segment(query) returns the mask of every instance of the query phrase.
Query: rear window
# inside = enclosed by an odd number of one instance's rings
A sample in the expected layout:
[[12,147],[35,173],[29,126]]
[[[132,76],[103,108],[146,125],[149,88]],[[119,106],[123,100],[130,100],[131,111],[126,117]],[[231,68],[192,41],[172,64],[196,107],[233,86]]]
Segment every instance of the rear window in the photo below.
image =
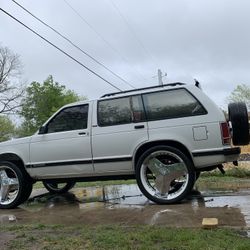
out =
[[146,111],[147,120],[155,120],[175,118],[190,116],[203,115],[207,113],[203,106],[199,102],[197,99],[184,89],[176,89],[178,90],[173,90],[144,94],[143,99]]
[[126,98],[122,98],[110,100],[100,101],[98,105],[98,122],[100,126],[108,126],[115,125],[124,124],[132,122],[130,99],[129,97],[124,97]]

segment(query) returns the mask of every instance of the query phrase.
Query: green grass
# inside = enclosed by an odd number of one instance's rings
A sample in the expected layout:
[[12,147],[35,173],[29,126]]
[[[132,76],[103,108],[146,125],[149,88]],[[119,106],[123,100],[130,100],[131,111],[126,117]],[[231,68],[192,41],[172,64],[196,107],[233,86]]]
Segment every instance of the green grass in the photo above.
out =
[[[104,181],[88,182],[77,182],[75,186],[73,187],[88,187],[101,186],[99,187],[110,185],[116,185],[129,184],[133,184],[137,182],[134,180],[111,180],[109,181]],[[34,188],[42,188],[44,187],[42,182],[36,182],[33,187]]]
[[202,177],[212,177],[210,176],[219,177],[228,177],[245,178],[250,178],[250,170],[245,168],[239,168],[234,167],[236,168],[227,169],[224,176],[218,169],[217,171],[217,169],[213,171],[205,172],[202,173]]
[[[225,175],[224,175],[218,170],[216,170],[208,172],[203,172],[200,177],[198,181],[198,184],[202,184],[203,185],[205,184],[209,185],[209,183],[216,183],[215,187],[218,187],[219,185],[223,185],[227,182],[227,188],[229,183],[233,183],[234,184],[237,182],[239,185],[243,184],[243,188],[250,188],[250,184],[249,180],[250,176],[250,171],[249,169],[241,168],[233,168],[227,170]],[[109,185],[135,184],[137,180],[109,180],[111,181],[107,181],[85,182],[77,182],[75,186],[76,187],[90,187],[97,186],[101,187]],[[42,188],[44,187],[42,183],[43,182],[38,182],[34,184],[33,188]]]
[[163,226],[116,226],[112,225],[98,226],[87,226],[83,225],[79,226],[47,225],[17,225],[0,227],[0,235],[3,233],[8,233],[12,235],[12,240],[6,243],[8,249],[59,249],[146,249],[190,249],[194,250],[207,249],[249,249],[250,243],[250,239],[242,237],[235,231],[227,229],[206,230],[200,229],[187,229],[167,228]]

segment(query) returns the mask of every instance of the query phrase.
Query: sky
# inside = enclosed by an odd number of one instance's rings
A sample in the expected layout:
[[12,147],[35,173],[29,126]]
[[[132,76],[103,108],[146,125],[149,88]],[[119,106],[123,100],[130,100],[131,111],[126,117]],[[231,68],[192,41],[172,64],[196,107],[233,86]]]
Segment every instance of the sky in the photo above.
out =
[[[20,4],[68,38],[78,46],[136,88],[145,87],[158,84],[157,73],[158,68],[168,75],[162,79],[164,83],[179,82],[194,84],[194,78],[200,81],[203,91],[221,107],[226,108],[226,99],[238,84],[250,85],[250,1],[246,0],[140,0],[48,0],[15,0]],[[20,55],[23,66],[23,80],[27,83],[34,81],[42,82],[51,74],[57,82],[73,90],[80,95],[93,99],[97,98],[106,93],[118,91],[76,63],[4,14],[0,11],[0,45],[9,47],[12,51]],[[131,89],[129,85],[110,73],[25,12],[10,0],[0,0],[0,8],[4,9],[91,69],[122,90]]]

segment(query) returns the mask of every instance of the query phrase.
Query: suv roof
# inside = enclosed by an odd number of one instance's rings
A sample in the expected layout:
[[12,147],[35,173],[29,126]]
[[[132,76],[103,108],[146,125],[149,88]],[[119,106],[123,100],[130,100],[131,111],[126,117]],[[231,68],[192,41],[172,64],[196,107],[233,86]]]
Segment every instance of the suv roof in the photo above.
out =
[[167,87],[173,87],[179,85],[185,85],[185,83],[177,82],[173,83],[165,84],[161,85],[157,85],[148,87],[140,88],[129,90],[117,92],[108,93],[100,97],[101,98],[103,98],[117,95],[124,94],[132,92],[147,90],[151,89]]
[[166,87],[171,87],[182,86],[186,85],[185,83],[177,82],[174,83],[170,83],[161,85],[157,85],[148,87],[140,88],[129,90],[122,91],[118,92],[114,92],[105,94],[99,98],[92,99],[88,100],[80,101],[75,102],[64,105],[62,108],[69,107],[77,105],[86,104],[84,103],[92,101],[94,100],[105,99],[105,98],[109,99],[109,97],[112,97],[117,95],[121,95],[126,94],[124,95],[135,92],[139,92],[143,91],[147,92],[147,90],[154,89],[159,90],[157,89],[162,89]]

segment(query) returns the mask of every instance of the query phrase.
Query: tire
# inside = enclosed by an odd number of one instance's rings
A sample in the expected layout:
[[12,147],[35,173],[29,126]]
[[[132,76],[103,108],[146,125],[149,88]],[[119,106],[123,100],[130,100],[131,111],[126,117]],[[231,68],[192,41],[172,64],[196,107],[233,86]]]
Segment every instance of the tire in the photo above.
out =
[[159,204],[171,204],[179,202],[185,198],[189,194],[193,187],[196,179],[196,175],[192,161],[184,154],[179,150],[173,147],[167,146],[156,146],[149,149],[140,157],[136,166],[136,179],[139,187],[142,193],[150,200],[155,202]]
[[232,140],[234,145],[248,145],[249,143],[249,128],[248,113],[247,109],[246,104],[242,102],[237,102],[239,103],[230,103],[228,107],[229,121],[231,122],[232,132]]
[[10,162],[5,161],[1,161],[3,162],[0,162],[0,208],[3,209],[9,209],[17,207],[19,205],[27,199],[31,192],[32,188],[32,184],[25,174],[14,164]]
[[196,171],[196,176],[195,180],[197,181],[200,176],[201,172],[200,171]]
[[[75,182],[74,181],[70,181],[63,183],[59,183],[51,181],[47,180],[49,181],[43,181],[43,184],[44,186],[50,193],[55,194],[62,194],[67,192],[71,189],[72,189],[75,184]],[[61,184],[64,186],[59,186],[57,185]]]
[[24,192],[22,196],[22,202],[24,202],[28,200],[32,192],[33,186],[32,182],[27,182],[27,184],[24,189]]

